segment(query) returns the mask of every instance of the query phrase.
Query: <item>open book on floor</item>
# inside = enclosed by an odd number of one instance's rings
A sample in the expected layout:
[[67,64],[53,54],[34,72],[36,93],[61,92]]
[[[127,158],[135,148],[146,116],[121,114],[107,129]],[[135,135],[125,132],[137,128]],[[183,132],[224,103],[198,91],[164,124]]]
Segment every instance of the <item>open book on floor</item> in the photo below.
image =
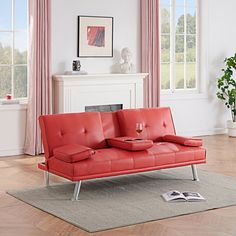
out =
[[203,201],[206,199],[203,196],[196,192],[184,191],[186,192],[180,192],[176,190],[172,190],[172,191],[167,192],[163,194],[162,195],[165,201],[170,202],[170,201],[174,202],[183,201]]

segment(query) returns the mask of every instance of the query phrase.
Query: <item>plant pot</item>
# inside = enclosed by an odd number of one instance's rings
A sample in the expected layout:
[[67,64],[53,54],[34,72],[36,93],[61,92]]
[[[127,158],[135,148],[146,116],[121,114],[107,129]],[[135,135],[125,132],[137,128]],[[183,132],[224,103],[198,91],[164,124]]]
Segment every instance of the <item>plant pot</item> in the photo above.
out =
[[234,122],[230,120],[227,121],[228,135],[231,137],[236,137],[236,122]]

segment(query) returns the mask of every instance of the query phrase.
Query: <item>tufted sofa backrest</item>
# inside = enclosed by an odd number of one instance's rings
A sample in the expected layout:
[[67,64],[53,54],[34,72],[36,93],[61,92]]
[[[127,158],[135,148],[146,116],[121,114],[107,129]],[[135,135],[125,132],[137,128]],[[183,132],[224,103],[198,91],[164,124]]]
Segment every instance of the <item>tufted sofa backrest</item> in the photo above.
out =
[[159,108],[149,108],[135,109],[131,109],[121,110],[117,112],[119,122],[120,126],[121,136],[128,136],[135,137],[137,136],[135,128],[136,123],[143,123],[143,130],[140,136],[141,138],[156,141],[162,136],[166,134],[175,134],[175,130],[170,108],[166,107],[161,107]]
[[63,114],[49,115],[41,116],[39,119],[42,135],[45,153],[45,157],[48,158],[52,155],[53,149],[60,146],[68,144],[79,144],[87,146],[93,148],[101,148],[105,147],[105,140],[101,118],[100,113],[98,112],[84,112],[82,113],[71,113]]
[[41,129],[45,154],[45,157],[48,158],[53,155],[53,149],[60,146],[68,144],[81,144],[95,149],[107,147],[104,139],[122,136],[127,136],[136,137],[137,135],[135,130],[135,126],[137,122],[143,123],[144,127],[140,137],[145,139],[149,139],[156,141],[162,136],[166,134],[175,134],[175,130],[171,114],[170,108],[163,107],[161,108],[153,108],[131,109],[122,110],[115,112],[91,112],[73,113],[49,115],[40,116],[39,120]]

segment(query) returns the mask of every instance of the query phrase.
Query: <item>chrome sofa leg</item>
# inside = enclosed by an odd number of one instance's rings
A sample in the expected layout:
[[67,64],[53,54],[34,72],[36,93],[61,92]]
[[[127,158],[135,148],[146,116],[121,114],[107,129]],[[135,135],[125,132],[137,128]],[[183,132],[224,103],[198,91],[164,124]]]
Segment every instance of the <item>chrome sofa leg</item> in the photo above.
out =
[[49,173],[50,172],[46,171],[44,173],[45,184],[47,188],[49,185]]
[[196,165],[191,165],[193,177],[194,182],[195,181],[199,181],[197,170]]
[[79,197],[80,190],[81,184],[82,181],[77,181],[79,182],[76,182],[75,186],[72,200],[75,201],[77,201]]

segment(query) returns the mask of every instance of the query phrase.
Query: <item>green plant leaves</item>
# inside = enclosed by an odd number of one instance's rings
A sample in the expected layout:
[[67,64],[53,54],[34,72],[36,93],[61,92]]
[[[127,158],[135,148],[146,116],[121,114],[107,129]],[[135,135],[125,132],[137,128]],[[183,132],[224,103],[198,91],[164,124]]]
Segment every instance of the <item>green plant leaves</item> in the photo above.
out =
[[225,58],[224,63],[225,61],[226,68],[224,68],[221,70],[223,73],[223,74],[219,79],[218,77],[217,86],[218,90],[216,94],[217,97],[221,100],[225,101],[225,104],[231,111],[233,121],[235,121],[236,117],[236,106],[235,102],[236,92],[236,82],[234,78],[233,77],[234,72],[236,72],[236,52],[233,57]]

